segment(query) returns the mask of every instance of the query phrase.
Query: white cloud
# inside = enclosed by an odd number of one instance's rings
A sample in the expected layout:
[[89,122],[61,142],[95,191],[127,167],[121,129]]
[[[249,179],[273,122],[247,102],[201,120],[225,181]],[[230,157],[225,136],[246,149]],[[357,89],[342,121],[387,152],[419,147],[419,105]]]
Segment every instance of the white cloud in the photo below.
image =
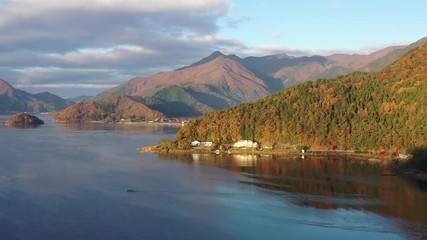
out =
[[215,35],[196,35],[192,36],[186,36],[183,40],[195,43],[196,44],[208,44],[212,45],[217,46],[223,45],[229,47],[243,46],[245,44],[244,43],[238,40],[229,39],[225,39],[217,36]]
[[225,14],[229,8],[229,4],[223,0],[155,0],[97,0],[65,0],[61,1],[55,0],[10,0],[3,3],[3,14],[0,19],[4,19],[8,16],[13,16],[20,13],[22,17],[31,17],[48,12],[56,12],[66,10],[82,10],[96,12],[111,11],[130,12],[149,13],[172,12],[178,12],[176,11],[186,12],[190,11],[195,12],[202,12],[211,11],[216,13]]
[[[219,49],[227,54],[236,54],[242,57],[249,56],[261,56],[285,53],[291,55],[298,56],[332,52],[337,50],[313,51],[291,48],[285,45],[273,45],[247,46],[241,40],[221,38],[218,34],[220,27],[235,28],[242,23],[253,20],[249,18],[230,19],[227,15],[232,7],[231,0],[62,0],[4,0],[0,4],[0,77],[17,86],[33,86],[33,88],[89,88],[97,86],[101,88],[116,85],[136,76],[146,76],[157,72],[175,69],[195,62]],[[274,33],[272,37],[281,38],[281,33]]]
[[[77,0],[8,0],[1,2],[0,15],[0,76],[14,84],[32,84],[42,86],[46,84],[56,84],[56,86],[70,86],[60,84],[98,84],[102,81],[113,83],[119,83],[138,75],[148,75],[160,70],[170,70],[196,61],[221,47],[234,46],[242,43],[217,37],[218,26],[217,21],[228,13],[230,5],[227,0]],[[91,69],[107,69],[111,72],[89,71]]]
[[231,47],[225,50],[224,53],[229,54],[235,54],[241,57],[256,56],[261,56],[281,54],[285,54],[297,57],[318,55],[323,56],[327,56],[335,54],[361,54],[365,55],[370,54],[376,51],[381,50],[389,46],[400,46],[410,44],[408,43],[394,43],[396,44],[380,45],[371,45],[358,49],[302,49],[294,48],[284,45],[267,44],[265,45],[252,46],[236,45],[235,47]]
[[97,65],[104,64],[112,63],[129,60],[131,55],[137,55],[140,57],[148,57],[155,52],[151,50],[143,47],[127,45],[120,46],[110,48],[86,49],[81,49],[74,52],[70,52],[62,54],[61,53],[47,54],[46,56],[58,62],[62,62],[67,63],[71,65],[83,65],[87,66],[96,63]]
[[[65,86],[71,84],[111,84],[116,85],[119,83],[118,80],[123,80],[121,76],[117,73],[115,69],[102,69],[80,68],[63,68],[53,67],[45,68],[38,67],[34,68],[15,69],[9,71],[11,75],[13,75],[16,80],[14,85],[21,86],[39,86],[47,84],[49,85],[52,84],[56,85],[67,84]],[[118,79],[114,79],[115,76]]]
[[291,48],[287,46],[281,45],[268,44],[264,45],[246,47],[243,47],[231,48],[225,52],[230,54],[232,54],[230,53],[236,54],[242,57],[253,56],[264,56],[269,55],[282,54],[284,53],[293,56],[298,56],[309,55],[310,53],[302,49]]
[[43,88],[41,89],[50,88],[82,88],[99,89],[103,89],[112,88],[118,85],[116,84],[16,84],[15,87],[20,88]]

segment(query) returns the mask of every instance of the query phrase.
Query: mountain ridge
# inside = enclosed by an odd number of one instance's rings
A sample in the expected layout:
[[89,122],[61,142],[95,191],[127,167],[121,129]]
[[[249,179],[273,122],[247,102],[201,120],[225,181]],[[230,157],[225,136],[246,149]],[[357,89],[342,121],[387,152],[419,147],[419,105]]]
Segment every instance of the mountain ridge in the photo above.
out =
[[253,103],[247,103],[223,110],[212,112],[185,125],[176,135],[176,140],[180,148],[188,148],[193,140],[205,141],[212,141],[220,145],[233,143],[243,139],[256,141],[262,144],[271,145],[290,145],[309,146],[327,149],[357,149],[365,151],[384,149],[396,151],[418,146],[427,145],[427,125],[423,123],[427,117],[427,58],[427,44],[410,51],[382,71],[372,73],[356,72],[330,79],[324,79],[313,82],[309,81],[286,89],[276,94],[259,100]]
[[[93,98],[94,100],[98,100],[108,96],[119,96],[123,95],[143,97],[148,99],[153,98],[157,98],[158,100],[171,102],[172,99],[163,93],[160,97],[158,93],[167,90],[172,94],[178,89],[176,87],[181,88],[187,99],[197,99],[193,103],[187,106],[194,109],[199,115],[215,109],[219,106],[223,107],[232,106],[244,102],[254,101],[260,98],[271,94],[271,89],[275,87],[269,82],[258,77],[253,73],[244,67],[238,62],[226,56],[219,52],[217,52],[191,66],[168,72],[156,74],[149,77],[140,77],[134,78],[127,82],[112,89],[104,91]],[[175,89],[169,88],[175,85]],[[205,100],[210,98],[210,102]],[[179,102],[178,100],[172,102]]]
[[318,56],[320,55],[297,57],[290,57],[286,55],[282,58],[274,57],[278,55],[274,55],[259,57],[249,57],[241,59],[241,64],[255,73],[264,76],[269,76],[283,81],[284,87],[288,87],[310,80],[315,80],[321,78],[330,78],[356,71],[360,71],[369,72],[378,71],[395,61],[411,49],[415,48],[427,43],[427,38],[423,38],[409,45],[395,46],[390,46],[365,55],[361,54],[334,54],[327,56]]
[[214,52],[208,56],[188,66],[171,71],[156,74],[146,77],[136,77],[116,87],[102,92],[90,100],[98,100],[110,96],[130,96],[144,99],[148,106],[156,110],[161,111],[166,115],[178,117],[180,108],[182,113],[181,117],[193,117],[215,110],[237,105],[246,102],[252,102],[286,88],[302,82],[324,78],[330,78],[356,71],[372,71],[383,68],[397,59],[403,53],[427,40],[427,37],[407,46],[388,47],[367,55],[351,54],[336,54],[328,56],[321,56],[317,55],[311,56],[295,57],[281,54],[259,57],[251,57],[241,58],[235,55],[226,55],[219,51]]
[[26,92],[22,90],[16,89],[14,87],[4,80],[0,79],[0,113],[30,112],[36,113],[43,112],[48,112],[52,111],[61,110],[72,103],[62,98],[51,93],[46,92],[37,94],[31,94]]

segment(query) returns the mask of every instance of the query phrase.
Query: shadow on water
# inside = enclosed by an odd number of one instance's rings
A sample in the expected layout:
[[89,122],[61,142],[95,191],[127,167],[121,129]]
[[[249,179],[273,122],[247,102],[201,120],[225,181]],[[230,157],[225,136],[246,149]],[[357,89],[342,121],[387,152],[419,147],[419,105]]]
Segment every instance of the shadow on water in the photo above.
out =
[[412,182],[397,176],[383,176],[383,167],[378,164],[366,161],[342,158],[308,157],[302,159],[298,157],[276,156],[236,155],[189,154],[185,155],[159,155],[162,160],[176,160],[182,163],[191,164],[206,164],[229,170],[244,175],[248,179],[240,183],[258,187],[273,194],[283,196],[285,201],[296,205],[321,209],[336,209],[341,208],[372,212],[387,217],[392,217],[407,222],[416,222],[421,224],[422,232],[427,231],[427,209],[425,205],[427,198],[426,186],[419,183],[416,187]]

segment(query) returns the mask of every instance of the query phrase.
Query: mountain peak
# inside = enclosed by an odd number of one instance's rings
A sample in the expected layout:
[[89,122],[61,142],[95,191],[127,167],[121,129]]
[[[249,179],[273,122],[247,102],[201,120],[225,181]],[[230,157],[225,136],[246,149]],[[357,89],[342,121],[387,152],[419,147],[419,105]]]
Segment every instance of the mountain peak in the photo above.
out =
[[59,100],[63,101],[66,100],[52,93],[45,91],[46,92],[36,93],[38,94],[34,94],[32,95],[38,99],[43,100],[48,100],[46,99],[53,100]]
[[2,79],[0,79],[0,88],[3,87],[7,87],[5,86],[9,87],[12,87],[9,83]]
[[216,51],[214,52],[207,57],[206,57],[199,61],[191,65],[191,66],[195,66],[203,64],[211,61],[214,60],[219,57],[225,57],[227,56],[223,54],[223,53],[219,51]]
[[206,58],[214,59],[220,56],[224,56],[223,57],[225,56],[222,52],[218,51],[216,51],[214,52]]
[[215,51],[207,57],[204,58],[199,61],[194,63],[189,66],[187,66],[176,70],[182,70],[187,69],[187,68],[196,66],[204,64],[216,59],[216,58],[221,57],[227,57],[223,53],[219,51]]
[[14,89],[9,83],[4,80],[0,79],[0,95],[9,95],[13,94]]
[[277,59],[290,59],[294,57],[288,55],[284,53],[279,53],[281,54],[276,54],[271,56]]
[[0,80],[0,113],[23,112],[39,112],[54,111],[59,110],[64,108],[70,104],[70,102],[65,100],[60,97],[48,92],[40,93],[34,95],[19,89],[16,89],[7,82],[1,79]]
[[[346,75],[332,79],[325,79],[313,82],[308,82],[286,89],[279,93],[265,98],[259,101],[211,113],[184,126],[176,135],[176,140],[182,146],[189,145],[195,139],[214,141],[219,144],[238,141],[242,139],[249,139],[254,141],[291,145],[297,144],[305,146],[328,149],[332,146],[339,149],[371,149],[384,150],[401,151],[413,146],[423,146],[427,144],[427,136],[422,134],[426,132],[427,128],[424,122],[427,117],[425,109],[427,105],[427,89],[426,80],[427,44],[410,52],[382,71],[368,74],[359,72]],[[306,99],[318,99],[307,104]],[[334,119],[334,127],[330,127],[331,119]],[[287,126],[276,124],[284,121]],[[301,123],[305,125],[301,131]],[[383,120],[377,122],[378,117]],[[414,136],[409,139],[405,136]],[[393,135],[388,134],[393,131]]]

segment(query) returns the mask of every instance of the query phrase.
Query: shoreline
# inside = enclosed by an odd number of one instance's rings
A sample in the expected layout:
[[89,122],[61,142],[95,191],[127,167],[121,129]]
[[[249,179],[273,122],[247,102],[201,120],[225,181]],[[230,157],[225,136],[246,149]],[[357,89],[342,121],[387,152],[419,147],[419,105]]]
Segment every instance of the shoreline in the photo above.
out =
[[234,149],[230,152],[217,152],[207,149],[189,149],[185,150],[173,149],[167,150],[161,149],[157,146],[146,146],[138,148],[138,151],[142,154],[148,153],[161,154],[181,155],[190,154],[201,154],[224,155],[248,155],[267,156],[269,155],[305,158],[306,157],[339,157],[362,161],[367,161],[377,164],[387,170],[383,174],[383,176],[399,176],[414,181],[419,181],[427,183],[427,172],[415,169],[409,169],[404,165],[411,159],[402,159],[388,155],[386,156],[369,153],[357,153],[349,151],[336,151],[332,150],[316,151],[308,151],[304,153],[293,150],[266,150],[240,149]]
[[383,156],[370,153],[357,153],[350,151],[319,150],[308,151],[304,153],[294,150],[274,150],[270,149],[266,150],[244,149],[232,149],[228,151],[224,152],[215,151],[204,148],[199,148],[183,150],[177,149],[168,149],[170,150],[161,149],[157,146],[146,146],[138,148],[138,151],[143,154],[145,153],[166,154],[227,154],[232,155],[236,154],[251,155],[267,155],[290,156],[299,156],[306,157],[312,156],[325,157],[345,157],[373,162],[376,162],[380,164],[391,164],[393,161],[398,160],[396,157],[388,156]]
[[63,124],[103,124],[122,125],[166,125],[177,126],[181,126],[183,125],[182,123],[174,122],[113,122],[95,121],[53,121],[54,123]]
[[372,153],[359,153],[349,150],[345,151],[341,150],[311,150],[304,153],[294,150],[280,150],[266,149],[262,150],[248,149],[231,149],[231,151],[223,151],[221,152],[212,150],[205,148],[196,148],[184,150],[176,149],[170,149],[168,150],[162,149],[158,146],[145,146],[137,149],[142,154],[146,153],[163,154],[173,154],[178,155],[183,154],[197,154],[228,155],[255,155],[260,156],[273,155],[278,156],[299,157],[303,159],[306,157],[340,157],[375,163],[388,170],[382,176],[400,176],[412,180],[427,182],[427,172],[424,172],[418,169],[409,168],[405,166],[411,159],[401,159],[401,158],[389,155],[380,155]]

